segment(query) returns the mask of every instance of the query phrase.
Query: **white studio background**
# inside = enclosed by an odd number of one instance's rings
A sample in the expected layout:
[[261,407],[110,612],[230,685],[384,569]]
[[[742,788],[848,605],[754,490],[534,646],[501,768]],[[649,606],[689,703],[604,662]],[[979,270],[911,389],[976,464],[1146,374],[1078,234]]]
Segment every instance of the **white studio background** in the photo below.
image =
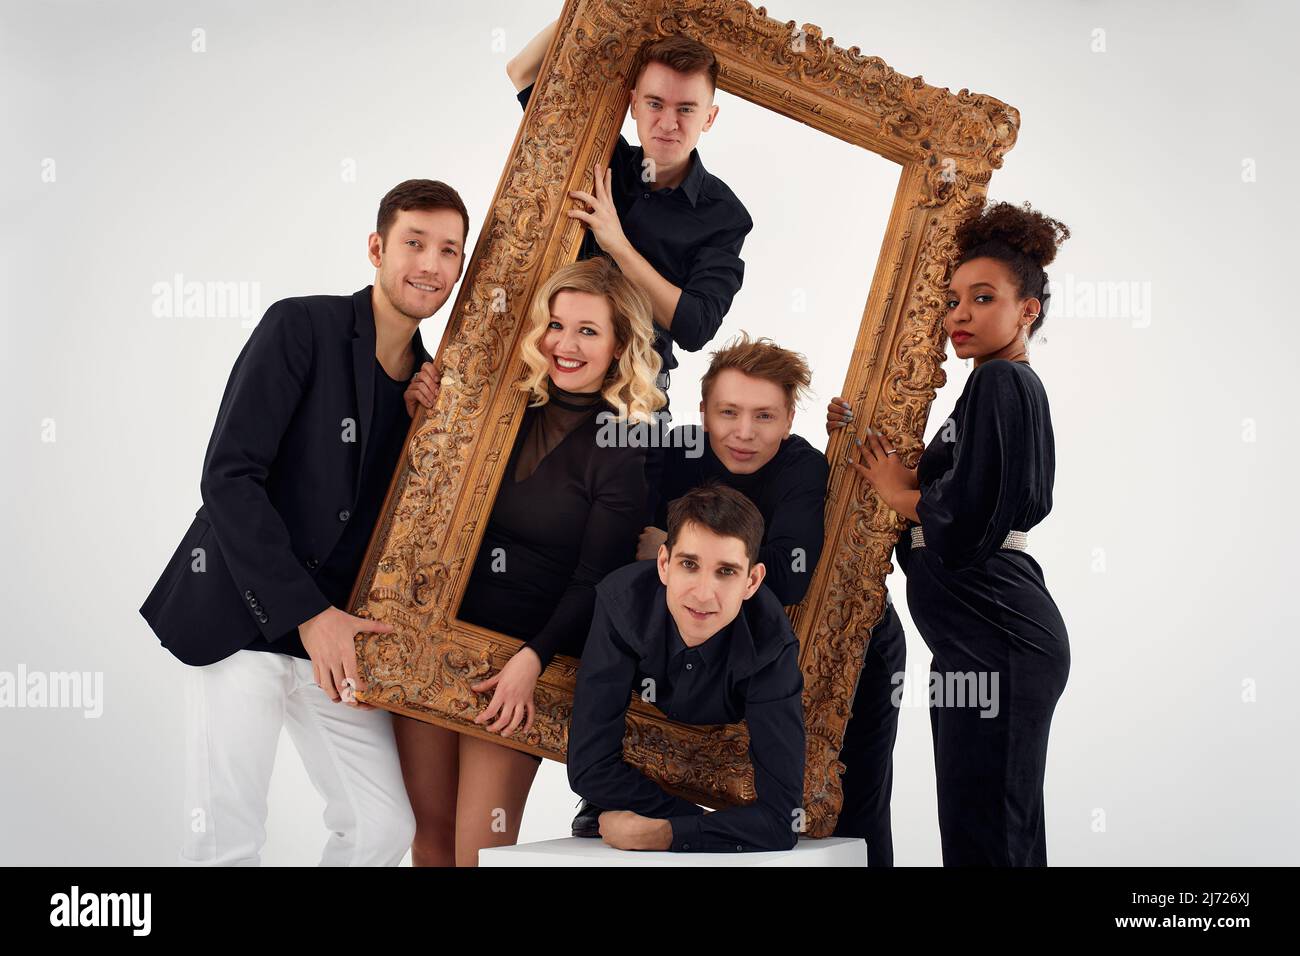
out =
[[[71,709],[0,709],[0,863],[171,864],[186,820],[182,791],[182,673],[136,612],[197,507],[200,465],[229,368],[263,309],[282,296],[352,292],[373,280],[364,247],[382,193],[406,177],[442,178],[462,192],[477,236],[521,116],[503,66],[561,7],[548,2],[2,3],[0,17],[3,382],[0,576],[9,622],[0,641],[0,670],[102,674],[102,715]],[[1288,297],[1272,304],[1269,289],[1293,276],[1297,206],[1286,172],[1300,147],[1293,125],[1297,12],[1283,3],[933,2],[924,8],[827,0],[781,0],[769,14],[805,23],[933,84],[988,93],[1021,109],[1020,139],[992,180],[991,198],[1030,202],[1074,231],[1050,273],[1055,294],[1033,361],[1051,396],[1058,460],[1054,512],[1031,537],[1069,629],[1074,663],[1053,727],[1047,782],[1049,860],[1055,864],[1291,864],[1297,863],[1295,675],[1297,615],[1291,596],[1297,526],[1290,479],[1300,467],[1289,404],[1300,342]],[[756,218],[746,283],[716,343],[744,328],[807,354],[817,392],[796,420],[798,431],[823,448],[823,410],[842,374],[896,179],[888,164],[725,97],[717,126],[700,141],[705,166],[731,183]],[[929,723],[924,707],[902,710],[892,799],[897,862],[932,866],[940,861]],[[266,864],[313,864],[323,843],[322,804],[285,737],[272,786]],[[154,285],[182,280],[243,283],[252,307],[202,319],[159,316]],[[544,763],[523,821],[522,841],[565,836],[575,803],[560,764]],[[687,422],[707,352],[684,357],[672,388],[678,420]],[[902,573],[888,579],[908,632],[909,671],[927,672],[930,656],[906,613]],[[970,370],[951,357],[926,438],[949,412]],[[450,307],[424,323],[425,343],[437,345]]]

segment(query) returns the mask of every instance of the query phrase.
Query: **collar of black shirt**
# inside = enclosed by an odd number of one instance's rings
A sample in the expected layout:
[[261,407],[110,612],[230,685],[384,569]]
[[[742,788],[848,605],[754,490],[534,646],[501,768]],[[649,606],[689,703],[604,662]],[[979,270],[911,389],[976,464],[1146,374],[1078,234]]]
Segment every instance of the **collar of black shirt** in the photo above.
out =
[[[697,148],[693,148],[689,158],[690,165],[687,174],[678,186],[663,190],[655,190],[663,194],[671,195],[679,189],[694,209],[697,205],[707,174],[702,163]],[[642,146],[636,146],[632,153],[624,175],[635,177],[633,189],[639,188],[643,168],[644,150]]]
[[[730,633],[737,623],[733,621],[702,644],[693,646],[707,664],[711,665],[719,660],[730,641]],[[668,647],[668,659],[671,661],[690,650],[691,646],[686,644],[672,615],[668,612],[664,614],[665,622],[665,634]]]

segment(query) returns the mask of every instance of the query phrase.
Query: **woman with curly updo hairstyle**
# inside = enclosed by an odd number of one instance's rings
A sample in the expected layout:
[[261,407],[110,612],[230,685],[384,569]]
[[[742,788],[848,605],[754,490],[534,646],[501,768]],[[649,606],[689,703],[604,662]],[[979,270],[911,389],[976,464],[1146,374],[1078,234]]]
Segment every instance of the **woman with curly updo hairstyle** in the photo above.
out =
[[[1029,207],[998,203],[974,212],[956,231],[957,254],[947,292],[944,328],[958,358],[973,359],[974,368],[951,414],[912,470],[901,463],[891,438],[867,427],[855,468],[889,506],[910,520],[895,549],[907,578],[908,609],[932,653],[931,708],[944,865],[1039,866],[1047,864],[1043,791],[1050,722],[1069,673],[1070,653],[1066,625],[1045,584],[1042,568],[1027,550],[1027,533],[1051,511],[1054,474],[1054,441],[1046,390],[1027,357],[1029,339],[1044,323],[1049,297],[1046,272],[1069,228]],[[828,410],[828,428],[852,423],[846,403],[837,401]]]
[[406,717],[395,721],[399,755],[416,825],[412,864],[475,866],[480,848],[514,844],[539,759],[490,739],[526,737],[534,727],[536,681],[557,654],[580,657],[594,611],[596,584],[608,573],[635,560],[638,536],[649,521],[645,449],[602,440],[608,421],[648,422],[667,400],[655,384],[662,360],[655,350],[650,299],[607,258],[600,256],[562,267],[541,284],[531,304],[520,350],[525,371],[515,387],[529,396],[457,614],[461,620],[524,642],[505,664],[470,686],[484,698],[474,718],[485,736],[461,734]]
[[[1048,301],[1046,266],[1054,260],[1060,243],[1070,237],[1069,227],[1034,210],[1026,203],[1019,207],[1002,201],[968,218],[957,228],[955,239],[959,250],[954,281],[966,263],[977,263],[964,274],[967,284],[974,285],[988,279],[990,271],[1003,280],[1008,289],[1014,289],[1014,298],[1020,305],[1015,330],[1025,341],[1039,330],[1046,318]],[[976,331],[969,327],[946,322],[945,327],[950,337],[961,334],[961,343],[970,343]],[[968,348],[957,350],[958,357],[970,357],[973,351],[977,360],[1007,356],[984,353]],[[1006,331],[1009,315],[1000,309],[1002,322],[989,331]],[[951,319],[954,302],[949,298],[948,307]],[[1000,263],[1003,269],[999,270],[992,263]]]

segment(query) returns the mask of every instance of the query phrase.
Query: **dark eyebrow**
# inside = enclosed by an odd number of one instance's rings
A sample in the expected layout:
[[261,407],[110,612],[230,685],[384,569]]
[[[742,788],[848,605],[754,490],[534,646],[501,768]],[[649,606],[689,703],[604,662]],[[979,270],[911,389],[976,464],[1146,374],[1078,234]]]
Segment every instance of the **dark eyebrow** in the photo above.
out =
[[[700,564],[700,556],[687,552],[679,552],[677,557],[688,559]],[[717,563],[723,567],[732,568],[736,570],[743,570],[742,566],[734,562],[726,561],[721,561]]]
[[[996,290],[996,287],[990,283],[981,281],[972,284],[971,287],[973,289],[981,286]],[[946,291],[951,293],[957,291],[950,287]]]
[[[697,106],[699,105],[697,101],[680,101],[672,105],[681,106]],[[667,102],[663,97],[653,94],[644,94],[646,99],[652,99],[661,102]]]
[[[412,233],[421,236],[427,235],[426,231],[420,228],[412,226],[407,226],[406,229],[408,233]],[[459,240],[449,237],[442,240],[442,243],[457,246],[461,245]]]

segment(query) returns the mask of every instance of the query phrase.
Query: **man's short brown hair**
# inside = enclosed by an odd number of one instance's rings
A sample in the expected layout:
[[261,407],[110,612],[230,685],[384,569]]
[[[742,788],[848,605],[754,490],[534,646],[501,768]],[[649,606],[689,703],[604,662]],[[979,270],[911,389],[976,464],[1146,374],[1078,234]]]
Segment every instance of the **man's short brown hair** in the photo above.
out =
[[804,398],[811,384],[811,372],[805,357],[801,354],[781,348],[768,338],[751,339],[743,332],[722,349],[714,353],[709,367],[701,381],[702,396],[706,404],[712,383],[721,372],[731,367],[747,375],[773,382],[786,391],[787,407],[793,408]]
[[469,225],[468,212],[461,198],[455,189],[443,182],[426,179],[411,179],[403,182],[392,188],[382,199],[378,210],[376,231],[384,242],[400,211],[415,210],[452,209],[460,214],[464,223],[462,247],[467,240]]
[[713,52],[703,43],[682,35],[671,35],[645,44],[639,52],[637,65],[633,74],[633,86],[635,87],[647,65],[653,62],[660,63],[679,73],[690,75],[701,73],[706,75],[712,91],[716,91],[719,64]]
[[736,489],[716,481],[711,481],[690,491],[669,504],[667,511],[667,549],[671,552],[682,528],[688,523],[694,523],[720,536],[737,538],[743,543],[750,566],[757,562],[765,528],[764,520],[758,509],[748,497]]

